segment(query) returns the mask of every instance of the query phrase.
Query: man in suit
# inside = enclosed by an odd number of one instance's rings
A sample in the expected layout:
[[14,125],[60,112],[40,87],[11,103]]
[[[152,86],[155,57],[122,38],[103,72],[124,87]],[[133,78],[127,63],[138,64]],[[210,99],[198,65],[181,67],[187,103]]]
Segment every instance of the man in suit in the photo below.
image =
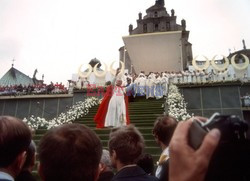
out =
[[143,138],[141,134],[133,125],[128,125],[130,126],[126,126],[114,129],[110,134],[109,145],[109,150],[113,167],[117,169],[117,174],[113,177],[112,181],[120,181],[118,180],[127,181],[154,181],[158,179],[156,178],[148,175],[143,169],[136,165],[136,161],[141,155],[144,149],[144,142]]
[[99,174],[99,165],[102,153],[102,146],[100,140],[94,132],[87,127],[83,125],[77,124],[65,124],[50,130],[46,134],[41,140],[38,150],[38,153],[40,161],[40,165],[38,169],[39,174],[43,181],[83,181],[97,181]]
[[162,153],[157,164],[158,166],[155,175],[160,181],[164,181],[168,180],[168,171],[169,165],[168,161],[169,157],[169,144],[175,129],[177,125],[177,122],[175,118],[168,116],[164,116],[162,117],[158,117],[154,124],[153,133],[154,136],[156,141],[161,148],[162,149]]
[[0,181],[14,181],[14,180],[21,170],[26,159],[26,151],[28,148],[30,144],[31,140],[31,132],[27,125],[25,123],[18,119],[13,117],[7,116],[0,116]]

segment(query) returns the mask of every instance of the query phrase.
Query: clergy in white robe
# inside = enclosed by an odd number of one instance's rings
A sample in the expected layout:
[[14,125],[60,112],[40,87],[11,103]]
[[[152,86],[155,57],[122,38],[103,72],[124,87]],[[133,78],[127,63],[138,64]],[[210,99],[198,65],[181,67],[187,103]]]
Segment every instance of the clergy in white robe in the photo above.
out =
[[196,72],[194,70],[192,73],[192,83],[195,84],[197,83]]
[[223,74],[220,70],[218,73],[218,82],[222,82],[223,80]]
[[142,73],[140,73],[138,77],[136,79],[134,83],[135,83],[135,91],[136,95],[140,96],[144,96],[146,92],[146,87],[145,89],[146,83],[146,78],[144,74]]
[[173,73],[173,84],[178,84],[178,74],[177,73]]
[[150,74],[147,79],[146,84],[146,96],[147,100],[149,98],[153,98],[154,96],[154,83],[155,77],[154,73],[150,73]]
[[154,81],[154,95],[156,98],[157,99],[161,99],[163,96],[163,91],[161,83],[162,82],[162,78],[158,75],[156,75],[156,77]]
[[164,73],[162,77],[161,84],[162,84],[163,96],[167,96],[168,90],[169,79],[169,75]]
[[191,84],[192,82],[192,74],[189,70],[187,73],[187,80],[188,84]]

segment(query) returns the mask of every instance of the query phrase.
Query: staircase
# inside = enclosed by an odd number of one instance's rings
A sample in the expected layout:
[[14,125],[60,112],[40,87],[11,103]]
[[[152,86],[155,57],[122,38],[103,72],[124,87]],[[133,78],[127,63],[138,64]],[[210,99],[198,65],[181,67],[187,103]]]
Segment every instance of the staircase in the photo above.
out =
[[[158,160],[161,153],[161,151],[159,147],[156,143],[152,134],[152,130],[153,128],[154,122],[158,116],[163,114],[164,110],[163,104],[165,99],[155,100],[157,99],[146,99],[141,97],[134,99],[134,102],[130,102],[129,105],[129,112],[131,123],[135,125],[139,130],[142,134],[145,140],[146,147],[145,152],[150,154],[153,156],[154,162],[155,164],[157,160]],[[103,145],[103,147],[107,149],[110,130],[110,129],[106,128],[102,129],[96,129],[95,126],[96,126],[94,121],[93,120],[98,108],[98,106],[94,106],[96,107],[91,108],[89,114],[75,121],[75,123],[78,123],[83,124],[89,127],[96,132],[96,133],[100,138]],[[39,129],[41,130],[37,130],[35,136],[34,135],[34,140],[38,146],[41,137],[46,133],[47,130]]]
[[[153,156],[155,163],[159,158],[160,153],[161,155],[161,151],[159,147],[156,143],[152,134],[152,130],[153,128],[154,122],[158,116],[163,114],[164,110],[162,106],[163,102],[164,104],[164,99],[157,100],[153,99],[146,100],[145,98],[137,98],[134,102],[130,102],[129,105],[129,112],[131,123],[135,125],[139,130],[142,134],[145,140],[146,148],[145,153],[149,153]],[[107,148],[108,144],[110,129],[106,128],[102,129],[95,129],[95,124],[93,120],[93,118],[97,112],[98,106],[91,108],[90,113],[86,116],[74,122],[78,123],[83,124],[93,129],[97,134],[100,138],[104,148]]]

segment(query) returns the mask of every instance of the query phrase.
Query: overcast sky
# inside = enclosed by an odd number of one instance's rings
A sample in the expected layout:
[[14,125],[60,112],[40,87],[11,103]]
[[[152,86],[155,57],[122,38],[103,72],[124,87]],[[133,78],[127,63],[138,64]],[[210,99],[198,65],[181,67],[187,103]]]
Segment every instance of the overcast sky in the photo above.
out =
[[[145,16],[147,8],[154,4],[156,0],[45,0],[0,0],[0,77],[2,77],[11,66],[13,57],[15,60],[15,67],[26,74],[32,76],[35,69],[38,69],[37,79],[41,79],[43,73],[47,83],[51,80],[65,83],[75,73],[81,64],[87,64],[91,59],[95,57],[104,62],[109,63],[119,59],[118,49],[123,45],[122,36],[128,35],[128,27],[131,22],[135,28],[139,11]],[[205,55],[212,58],[215,54],[221,54],[228,55],[230,48],[232,51],[242,49],[242,39],[245,39],[247,47],[250,48],[250,23],[249,19],[250,15],[250,0],[166,0],[165,5],[169,14],[171,9],[175,9],[178,24],[184,18],[187,23],[187,30],[190,30],[190,36],[189,40],[193,45],[193,55]]]

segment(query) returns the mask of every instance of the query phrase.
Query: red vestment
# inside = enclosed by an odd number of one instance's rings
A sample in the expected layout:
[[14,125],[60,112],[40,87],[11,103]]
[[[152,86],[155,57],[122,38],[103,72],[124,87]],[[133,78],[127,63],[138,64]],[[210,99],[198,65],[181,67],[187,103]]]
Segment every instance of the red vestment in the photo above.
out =
[[[105,94],[102,101],[94,118],[94,120],[96,123],[96,128],[104,128],[105,120],[108,109],[110,99],[111,99],[113,92],[113,86],[111,85],[109,86],[108,86]],[[125,102],[126,108],[126,115],[127,125],[131,123],[130,122],[128,110],[128,96],[126,95],[124,95]]]

